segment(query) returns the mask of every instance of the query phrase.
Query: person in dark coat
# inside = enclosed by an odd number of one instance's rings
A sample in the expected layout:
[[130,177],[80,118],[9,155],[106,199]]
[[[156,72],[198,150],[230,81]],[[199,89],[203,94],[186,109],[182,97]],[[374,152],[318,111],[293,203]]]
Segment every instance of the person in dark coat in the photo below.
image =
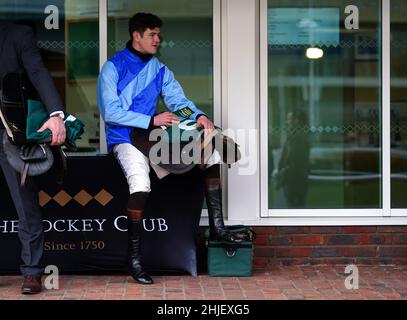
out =
[[288,135],[283,147],[281,157],[278,166],[278,170],[276,176],[277,202],[278,208],[306,208],[306,199],[308,192],[308,184],[309,166],[310,148],[309,133],[307,117],[306,113],[301,110],[295,110],[287,113],[287,123]]
[[[39,131],[50,129],[52,133],[52,140],[51,145],[61,145],[65,140],[66,132],[63,120],[64,118],[63,104],[49,72],[44,65],[39,50],[36,45],[33,30],[27,26],[0,21],[0,87],[4,77],[7,73],[18,72],[25,73],[37,91],[50,116]],[[38,190],[34,182],[28,178],[24,187],[21,187],[19,173],[10,166],[6,158],[2,145],[0,143],[0,165],[6,179],[7,184],[18,215],[18,234],[21,244],[21,256],[22,262],[20,270],[24,278],[21,290],[22,294],[33,294],[41,292],[42,288],[41,279],[44,269],[41,265],[41,260],[43,253],[43,227],[42,216],[38,201]],[[4,134],[5,128],[0,121],[0,137]]]

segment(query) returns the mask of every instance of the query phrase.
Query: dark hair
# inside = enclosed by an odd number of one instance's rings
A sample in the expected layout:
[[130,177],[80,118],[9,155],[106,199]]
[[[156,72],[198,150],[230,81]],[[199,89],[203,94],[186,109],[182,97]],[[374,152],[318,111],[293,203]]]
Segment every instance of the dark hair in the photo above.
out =
[[130,38],[132,39],[132,35],[134,31],[135,31],[139,32],[142,36],[144,32],[147,28],[152,29],[157,28],[161,28],[162,24],[163,24],[161,19],[155,15],[154,15],[150,13],[136,13],[129,21],[128,25],[129,29]]
[[299,125],[307,125],[308,123],[308,116],[307,112],[301,109],[295,109],[290,111],[289,110],[289,114],[291,111],[292,115],[294,121],[295,119]]

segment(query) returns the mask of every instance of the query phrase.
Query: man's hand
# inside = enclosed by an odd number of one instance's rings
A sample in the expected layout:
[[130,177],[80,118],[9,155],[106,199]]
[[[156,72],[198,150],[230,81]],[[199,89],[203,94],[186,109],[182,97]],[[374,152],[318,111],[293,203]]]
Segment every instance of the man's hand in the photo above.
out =
[[176,123],[178,123],[180,122],[178,117],[177,117],[173,114],[169,112],[164,112],[157,115],[153,118],[153,125],[156,126],[163,126],[161,125],[167,126],[171,126]]
[[205,137],[211,132],[216,129],[215,128],[214,125],[206,116],[203,115],[199,117],[197,121],[197,125],[196,125],[198,128],[202,126],[203,126],[204,130],[204,135]]
[[199,127],[203,126],[205,128],[203,129],[209,130],[209,132],[213,131],[215,129],[214,124],[205,116],[203,115],[199,117],[197,121],[197,127]]
[[52,133],[52,138],[51,145],[54,146],[63,144],[65,141],[66,135],[66,131],[65,126],[63,120],[59,117],[51,117],[50,119],[46,121],[38,131],[38,132],[42,132],[47,129],[50,129]]

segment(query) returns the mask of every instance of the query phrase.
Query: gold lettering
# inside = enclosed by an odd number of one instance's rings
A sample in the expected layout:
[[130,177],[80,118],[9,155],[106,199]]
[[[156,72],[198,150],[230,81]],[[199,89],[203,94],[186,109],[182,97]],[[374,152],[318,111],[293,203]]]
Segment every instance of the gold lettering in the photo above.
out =
[[47,251],[69,251],[76,250],[76,244],[74,243],[59,243],[52,241],[48,241],[44,243],[44,250]]

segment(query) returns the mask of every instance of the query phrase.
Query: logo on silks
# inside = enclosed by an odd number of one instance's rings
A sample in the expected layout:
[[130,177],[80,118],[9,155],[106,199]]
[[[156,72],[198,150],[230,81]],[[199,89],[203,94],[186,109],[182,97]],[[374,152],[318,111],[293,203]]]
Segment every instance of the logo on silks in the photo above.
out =
[[186,120],[178,124],[179,129],[187,131],[193,130],[197,129],[196,122],[197,121],[191,120]]
[[[48,219],[43,219],[44,231],[45,233],[52,232],[62,233],[67,232],[101,232],[105,231],[107,225],[109,224],[108,219],[88,218],[90,219],[58,219],[52,221]],[[146,232],[163,232],[168,231],[169,227],[165,218],[150,218],[148,219],[143,219],[143,227]],[[0,222],[0,233],[18,233],[18,220],[4,220]],[[127,232],[127,216],[119,216],[112,221],[113,228],[121,232]]]

